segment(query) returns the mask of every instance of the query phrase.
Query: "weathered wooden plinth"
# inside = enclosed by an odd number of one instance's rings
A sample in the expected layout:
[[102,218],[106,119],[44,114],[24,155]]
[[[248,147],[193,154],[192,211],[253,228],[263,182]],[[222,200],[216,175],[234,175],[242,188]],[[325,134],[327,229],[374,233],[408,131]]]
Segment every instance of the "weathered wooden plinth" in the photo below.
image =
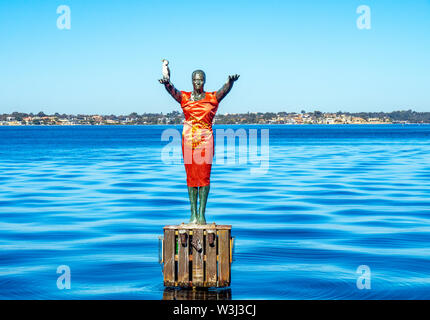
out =
[[162,256],[164,283],[165,287],[230,287],[231,275],[232,249],[233,245],[231,235],[231,225],[220,225],[212,224],[204,225],[182,224],[180,225],[164,226],[164,233],[162,251]]

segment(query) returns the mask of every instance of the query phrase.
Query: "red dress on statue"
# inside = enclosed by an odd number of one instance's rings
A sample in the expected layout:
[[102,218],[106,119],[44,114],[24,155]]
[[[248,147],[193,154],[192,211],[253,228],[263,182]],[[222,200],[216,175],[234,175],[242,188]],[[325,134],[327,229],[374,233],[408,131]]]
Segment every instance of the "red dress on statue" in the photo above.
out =
[[210,184],[210,177],[213,155],[214,157],[214,140],[212,127],[212,123],[217,110],[219,103],[216,98],[216,92],[205,92],[205,97],[197,101],[191,101],[191,92],[181,91],[182,95],[181,102],[181,107],[185,116],[184,125],[182,135],[182,150],[187,179],[187,186],[194,187],[206,186]]

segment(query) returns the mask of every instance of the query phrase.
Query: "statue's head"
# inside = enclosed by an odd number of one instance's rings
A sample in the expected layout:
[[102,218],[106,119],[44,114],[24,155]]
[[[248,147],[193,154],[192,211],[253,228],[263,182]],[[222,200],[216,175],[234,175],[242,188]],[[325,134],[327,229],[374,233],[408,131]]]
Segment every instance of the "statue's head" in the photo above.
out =
[[197,70],[192,73],[192,79],[193,87],[195,91],[203,91],[204,84],[205,84],[206,77],[204,71],[200,70]]

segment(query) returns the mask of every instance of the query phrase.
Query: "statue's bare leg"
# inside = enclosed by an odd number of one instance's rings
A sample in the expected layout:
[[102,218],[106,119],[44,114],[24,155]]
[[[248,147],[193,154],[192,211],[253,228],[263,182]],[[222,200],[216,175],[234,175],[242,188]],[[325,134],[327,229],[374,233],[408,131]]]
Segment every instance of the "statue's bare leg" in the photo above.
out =
[[199,188],[199,196],[200,200],[199,213],[197,221],[198,224],[206,224],[205,213],[206,205],[209,192],[210,188],[210,185],[206,186],[203,186]]
[[189,187],[188,185],[188,190],[190,203],[191,207],[191,214],[190,223],[197,223],[197,203],[198,191],[198,187]]

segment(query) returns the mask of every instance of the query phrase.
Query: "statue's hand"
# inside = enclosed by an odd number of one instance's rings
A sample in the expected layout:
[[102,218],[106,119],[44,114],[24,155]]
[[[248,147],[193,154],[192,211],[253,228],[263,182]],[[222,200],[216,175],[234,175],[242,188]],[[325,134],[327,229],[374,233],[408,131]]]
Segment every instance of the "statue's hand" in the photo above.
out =
[[168,79],[163,79],[165,78],[157,80],[162,84],[167,84],[171,81]]
[[232,83],[236,81],[237,81],[240,76],[241,75],[234,74],[236,75],[230,75],[228,78],[228,82]]

